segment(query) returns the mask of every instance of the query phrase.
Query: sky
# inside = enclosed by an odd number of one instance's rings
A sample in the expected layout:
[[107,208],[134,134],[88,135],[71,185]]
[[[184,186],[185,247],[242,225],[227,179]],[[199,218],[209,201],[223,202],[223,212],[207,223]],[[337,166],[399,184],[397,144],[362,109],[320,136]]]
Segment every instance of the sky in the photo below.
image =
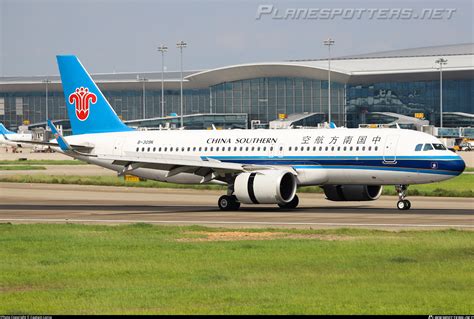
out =
[[[337,56],[418,47],[473,42],[473,0],[412,0],[408,1],[380,0],[283,1],[203,0],[162,0],[0,0],[0,76],[58,75],[55,58],[56,54],[75,54],[91,73],[105,73],[161,71],[161,56],[157,49],[160,44],[165,44],[170,48],[165,57],[166,70],[175,71],[180,69],[180,55],[175,43],[184,40],[189,44],[183,51],[183,70],[200,70],[244,63],[280,61],[298,59],[325,58],[328,52],[322,41],[330,36],[336,43],[331,49],[331,56]],[[290,9],[313,10],[313,18],[306,17],[292,18]],[[412,15],[421,15],[424,9],[432,13],[432,18],[416,19]],[[397,9],[409,10],[404,19],[396,18]],[[327,18],[316,10],[332,10],[333,18]],[[258,12],[263,6],[272,13],[263,12],[257,20]],[[392,10],[392,18],[387,18],[384,9]],[[348,15],[344,18],[336,12],[345,10]],[[361,17],[349,15],[357,9]],[[280,18],[289,11],[286,19]],[[372,18],[368,12],[372,8]]]

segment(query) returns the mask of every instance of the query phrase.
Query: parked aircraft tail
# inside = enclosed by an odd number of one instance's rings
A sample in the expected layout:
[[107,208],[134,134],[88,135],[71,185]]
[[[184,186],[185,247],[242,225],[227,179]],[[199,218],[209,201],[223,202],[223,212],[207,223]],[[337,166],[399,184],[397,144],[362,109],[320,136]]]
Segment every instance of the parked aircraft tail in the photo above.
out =
[[3,124],[4,123],[0,123],[0,133],[5,135],[10,134],[14,134],[14,132],[10,131],[7,129],[6,128]]

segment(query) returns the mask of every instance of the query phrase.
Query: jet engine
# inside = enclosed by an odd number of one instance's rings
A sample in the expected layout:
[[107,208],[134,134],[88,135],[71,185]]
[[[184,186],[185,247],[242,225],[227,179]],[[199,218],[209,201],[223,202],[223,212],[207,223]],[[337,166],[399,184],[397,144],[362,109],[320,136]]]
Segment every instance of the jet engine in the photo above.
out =
[[335,201],[368,201],[375,200],[379,198],[383,190],[383,186],[379,185],[323,185],[324,192],[328,200]]
[[247,173],[242,173],[237,176],[234,183],[234,194],[241,203],[250,204],[287,204],[295,197],[297,185],[295,176],[291,172],[280,170],[269,170]]

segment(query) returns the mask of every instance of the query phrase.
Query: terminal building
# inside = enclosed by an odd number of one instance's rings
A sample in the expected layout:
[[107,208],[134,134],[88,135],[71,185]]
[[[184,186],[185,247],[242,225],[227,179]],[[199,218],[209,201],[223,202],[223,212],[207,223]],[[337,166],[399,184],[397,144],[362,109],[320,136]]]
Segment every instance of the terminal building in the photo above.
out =
[[[443,104],[443,127],[474,127],[474,44],[460,44],[409,49],[331,58],[331,119],[338,126],[356,127],[360,124],[400,122],[407,127],[417,128],[422,124],[440,126],[440,70],[435,61],[441,57],[447,59],[447,64],[442,67]],[[216,127],[221,128],[242,128],[271,127],[270,122],[294,117],[301,123],[325,122],[328,118],[328,59],[308,59],[278,62],[267,62],[233,65],[207,70],[183,71],[184,126],[193,129]],[[129,73],[93,74],[95,80],[119,116],[130,126],[154,128],[160,126],[179,125],[180,105],[180,72],[143,72]],[[34,76],[30,77],[0,77],[0,121],[13,130],[25,123],[33,126],[44,125],[47,118],[63,123],[67,130],[65,102],[59,76]],[[164,103],[161,103],[163,75]],[[301,121],[309,114],[315,117]],[[88,61],[82,61],[86,67]]]

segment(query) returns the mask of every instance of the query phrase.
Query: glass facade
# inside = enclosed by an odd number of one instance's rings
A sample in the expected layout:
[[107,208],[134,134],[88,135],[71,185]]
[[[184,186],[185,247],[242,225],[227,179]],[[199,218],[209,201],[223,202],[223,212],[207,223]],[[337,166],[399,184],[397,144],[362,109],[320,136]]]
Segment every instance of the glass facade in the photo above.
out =
[[[360,85],[352,84],[347,86],[347,108],[348,126],[355,127],[360,123],[367,123],[367,112],[391,112],[414,117],[415,113],[423,113],[425,118],[430,121],[431,125],[439,126],[440,120],[440,85],[439,81],[415,81],[413,82],[384,82]],[[473,94],[474,96],[474,79],[468,80],[443,80],[443,112],[453,112],[474,113]],[[443,118],[443,124],[456,125],[456,123],[445,123]]]
[[[264,123],[277,119],[279,113],[287,114],[309,112],[315,112],[328,113],[328,88],[327,81],[312,80],[300,78],[259,78],[218,84],[207,89],[184,90],[184,114],[229,113],[247,113],[249,122],[253,120],[259,120]],[[46,118],[46,103],[45,92],[19,93],[0,93],[0,112],[4,98],[4,114],[0,113],[0,121],[13,128],[21,125],[23,121],[27,120],[31,123],[45,122]],[[105,96],[114,108],[117,114],[124,120],[130,120],[161,117],[161,90],[145,90],[145,116],[143,112],[143,90],[106,91],[102,90]],[[331,90],[332,120],[339,125],[343,125],[344,97],[344,85],[339,83],[331,82]],[[50,92],[48,94],[48,102],[49,118],[53,120],[67,119],[63,92]],[[172,113],[180,114],[180,90],[165,90],[165,115]]]
[[[204,89],[184,89],[184,114],[248,113],[248,122],[259,119],[261,123],[267,123],[278,118],[279,113],[291,114],[308,112],[328,114],[328,81],[288,77],[265,77],[221,83]],[[331,82],[331,99],[332,119],[338,126],[346,124],[350,127],[357,127],[359,123],[367,123],[373,120],[367,113],[374,112],[391,112],[411,116],[421,112],[430,124],[439,125],[439,81],[415,81],[411,82],[382,82],[370,84],[346,84]],[[44,122],[46,118],[46,106],[45,91],[38,92],[12,92],[0,93],[0,121],[10,128],[15,129],[25,121],[32,123]],[[161,117],[161,90],[145,89],[145,114],[143,114],[143,90],[103,90],[104,94],[121,118],[127,120]],[[443,112],[460,112],[474,114],[474,79],[466,80],[443,80]],[[48,117],[53,120],[67,119],[63,93],[50,90],[48,96]],[[180,90],[165,90],[165,115],[172,113],[180,114]],[[473,118],[461,121],[445,115],[444,126],[469,126]]]
[[[16,128],[26,120],[31,124],[46,121],[46,96],[45,92],[10,92],[8,93],[0,93],[0,122],[4,123],[8,127]],[[111,104],[119,116],[124,120],[143,119],[143,91],[111,91],[103,90],[104,95]],[[209,90],[183,90],[185,114],[191,114],[208,113],[210,101]],[[54,92],[48,91],[48,117],[52,120],[56,120],[67,119],[67,116],[64,96],[62,92]],[[161,116],[161,90],[157,91],[153,90],[145,90],[145,116],[148,118]],[[165,90],[165,115],[172,113],[180,113],[180,90]]]
[[[328,82],[324,81],[301,78],[257,78],[219,84],[211,87],[211,95],[212,111],[219,113],[245,113],[249,114],[249,121],[255,120],[259,120],[264,123],[277,119],[279,113],[289,114],[309,112],[328,113]],[[332,120],[339,125],[343,125],[344,121],[344,85],[339,83],[331,82],[331,108]]]

